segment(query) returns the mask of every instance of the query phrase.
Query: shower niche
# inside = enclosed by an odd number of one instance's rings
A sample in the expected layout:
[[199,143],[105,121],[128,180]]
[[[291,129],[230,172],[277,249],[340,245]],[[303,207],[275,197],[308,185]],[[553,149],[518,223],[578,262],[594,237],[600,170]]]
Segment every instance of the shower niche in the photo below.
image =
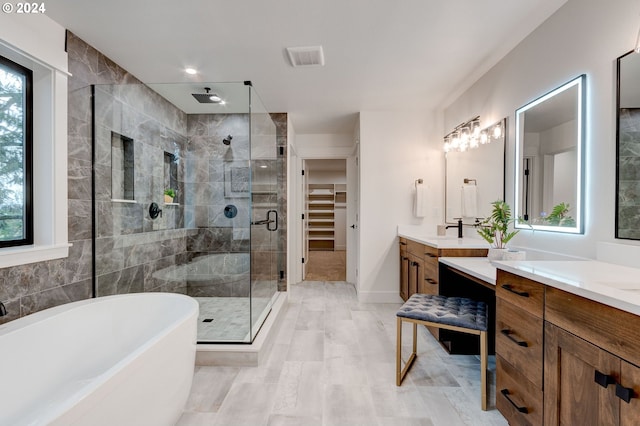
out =
[[135,201],[135,191],[134,193],[135,179],[134,142],[132,138],[127,137],[112,131],[111,134],[111,192],[113,201]]

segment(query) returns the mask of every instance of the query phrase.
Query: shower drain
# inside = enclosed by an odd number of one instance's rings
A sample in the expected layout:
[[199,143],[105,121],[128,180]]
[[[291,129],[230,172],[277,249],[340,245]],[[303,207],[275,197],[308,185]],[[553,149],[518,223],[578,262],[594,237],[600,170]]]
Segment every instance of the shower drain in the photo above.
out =
[[203,320],[204,323],[208,323],[213,321],[215,319],[211,318],[207,318]]

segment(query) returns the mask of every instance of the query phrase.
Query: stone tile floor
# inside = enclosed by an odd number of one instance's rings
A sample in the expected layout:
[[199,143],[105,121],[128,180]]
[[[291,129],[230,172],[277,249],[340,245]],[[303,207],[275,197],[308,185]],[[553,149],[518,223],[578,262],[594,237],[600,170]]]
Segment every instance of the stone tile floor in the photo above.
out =
[[[177,426],[217,425],[382,425],[396,426],[405,425],[507,425],[506,421],[494,407],[495,395],[495,358],[490,357],[491,404],[488,412],[480,410],[479,358],[475,356],[448,355],[425,329],[419,332],[418,358],[400,388],[395,385],[395,367],[396,311],[400,304],[360,304],[352,285],[344,282],[307,281],[290,287],[289,309],[277,333],[273,349],[264,363],[257,367],[196,367],[191,394]],[[404,339],[404,355],[410,352],[410,339]],[[404,336],[410,336],[409,325]]]

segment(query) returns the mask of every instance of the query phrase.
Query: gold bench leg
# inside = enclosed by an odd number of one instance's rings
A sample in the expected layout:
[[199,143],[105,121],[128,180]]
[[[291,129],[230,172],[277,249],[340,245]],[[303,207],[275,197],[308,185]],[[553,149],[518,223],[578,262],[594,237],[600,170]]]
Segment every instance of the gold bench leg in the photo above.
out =
[[481,366],[481,402],[482,410],[487,411],[487,401],[488,397],[487,390],[487,380],[488,358],[488,353],[487,332],[483,330],[480,334],[480,344]]
[[417,324],[413,323],[413,337],[412,352],[409,358],[405,364],[404,368],[402,368],[402,324],[403,322],[401,317],[397,317],[397,339],[396,362],[396,385],[400,386],[405,376],[410,368],[412,364],[415,359],[417,350]]

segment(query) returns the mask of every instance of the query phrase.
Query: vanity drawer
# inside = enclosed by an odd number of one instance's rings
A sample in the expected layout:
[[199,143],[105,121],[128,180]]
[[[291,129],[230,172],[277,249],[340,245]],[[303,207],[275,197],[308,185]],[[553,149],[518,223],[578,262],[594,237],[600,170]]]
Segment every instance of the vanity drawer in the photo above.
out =
[[439,250],[433,247],[426,245],[424,245],[424,256],[425,260],[431,259],[435,261],[437,264],[439,254]]
[[496,369],[497,373],[496,382],[496,407],[511,425],[543,425],[543,393],[541,389],[537,387],[522,375],[512,366],[499,355],[496,355]]
[[636,365],[640,365],[640,316],[608,306],[598,302],[549,286],[546,293],[545,320]]
[[414,255],[420,257],[418,258],[423,258],[424,252],[424,245],[415,241],[411,240],[406,240],[407,246],[407,252]]
[[438,282],[439,284],[438,273],[438,266],[437,262],[432,262],[427,258],[424,262],[424,278],[422,290],[419,292],[427,294],[439,294],[439,289]]
[[499,269],[498,268],[496,283],[496,297],[501,298],[539,318],[543,318],[544,310],[544,298],[545,286],[542,284]]
[[496,299],[496,352],[535,385],[540,390],[543,386],[543,343],[544,329],[543,320],[500,298]]

